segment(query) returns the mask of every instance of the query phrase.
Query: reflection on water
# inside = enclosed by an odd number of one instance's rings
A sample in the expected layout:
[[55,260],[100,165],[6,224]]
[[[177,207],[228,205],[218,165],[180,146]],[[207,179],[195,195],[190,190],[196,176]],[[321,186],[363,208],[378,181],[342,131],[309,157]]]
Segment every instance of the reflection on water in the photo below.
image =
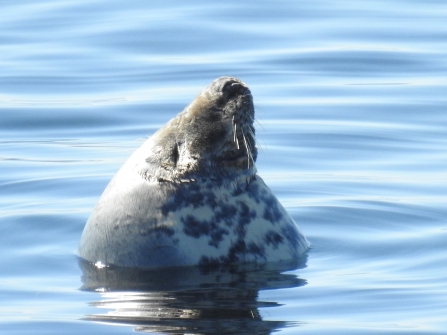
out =
[[265,321],[260,317],[259,308],[266,307],[273,307],[279,303],[272,301],[259,301],[257,299],[259,290],[291,288],[305,285],[306,281],[294,275],[282,272],[306,267],[306,256],[296,261],[264,265],[249,265],[225,267],[201,268],[197,267],[151,270],[110,267],[100,268],[81,260],[79,264],[83,272],[83,283],[82,290],[95,291],[101,295],[101,299],[90,304],[100,309],[107,309],[107,313],[88,315],[84,318],[91,321],[132,325],[138,332],[160,332],[168,334],[270,334],[274,331],[287,326],[289,322],[277,321]]

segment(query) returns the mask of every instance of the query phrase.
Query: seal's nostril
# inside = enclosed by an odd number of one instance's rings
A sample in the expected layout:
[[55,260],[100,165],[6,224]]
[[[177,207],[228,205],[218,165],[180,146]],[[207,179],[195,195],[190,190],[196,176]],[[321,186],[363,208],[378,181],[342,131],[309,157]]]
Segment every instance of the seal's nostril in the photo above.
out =
[[231,97],[235,94],[246,94],[247,90],[249,92],[248,88],[245,83],[244,83],[238,79],[233,77],[223,76],[213,81],[211,85],[213,91],[226,97]]
[[238,94],[244,94],[247,90],[247,88],[245,86],[238,82],[232,82],[230,81],[225,84],[222,89],[222,93],[229,99]]
[[233,83],[231,86],[231,91],[234,91],[240,94],[243,94],[246,90],[247,92],[246,86],[245,88],[242,84],[238,83]]

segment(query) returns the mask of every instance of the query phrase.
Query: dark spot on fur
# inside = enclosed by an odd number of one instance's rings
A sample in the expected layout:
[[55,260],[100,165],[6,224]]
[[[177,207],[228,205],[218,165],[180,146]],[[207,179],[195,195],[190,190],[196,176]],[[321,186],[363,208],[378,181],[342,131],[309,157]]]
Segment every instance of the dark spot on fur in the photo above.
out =
[[246,191],[249,197],[259,204],[261,200],[261,196],[258,183],[252,182],[248,185]]
[[145,225],[141,224],[140,227],[139,234],[145,236],[150,235],[154,235],[158,238],[161,238],[162,236],[167,237],[172,237],[175,233],[173,229],[169,227],[163,226],[156,226],[148,224]]
[[274,196],[270,196],[270,197],[264,199],[264,200],[266,204],[265,209],[263,214],[263,218],[273,223],[273,224],[279,221],[283,218],[283,213],[277,200]]
[[155,233],[158,235],[164,235],[168,237],[172,237],[174,235],[174,231],[172,228],[165,226],[158,226],[154,228],[153,231]]
[[181,218],[181,222],[182,222],[184,226],[183,230],[186,235],[196,238],[201,238],[199,237],[205,236],[209,237],[208,244],[217,248],[219,244],[223,239],[224,235],[228,235],[228,230],[224,229],[220,225],[213,221],[199,220],[192,215],[188,215],[184,218]]
[[248,244],[247,251],[249,253],[260,257],[265,258],[265,251],[263,246],[259,246],[259,245],[253,242],[252,242]]
[[196,183],[190,183],[189,185],[181,187],[176,186],[172,191],[173,195],[168,198],[161,208],[162,213],[165,217],[170,213],[191,205],[195,208],[203,206],[205,202],[210,203],[216,202],[215,201],[213,192],[206,192]]
[[204,198],[204,202],[203,200],[204,205],[206,205],[214,209],[217,205],[216,197],[213,191],[204,191],[203,189]]
[[277,249],[280,243],[282,243],[284,239],[283,238],[280,234],[272,230],[266,233],[264,237],[264,240],[267,245],[272,245],[274,249]]
[[252,210],[250,210],[249,206],[243,202],[239,201],[238,200],[238,205],[239,209],[238,211],[239,217],[238,224],[240,228],[245,230],[244,226],[248,225],[257,215],[256,216],[256,211]]
[[281,229],[282,234],[285,236],[290,245],[296,248],[296,247],[299,242],[300,237],[297,231],[294,226],[290,223]]
[[215,222],[214,224],[213,222],[210,236],[211,238],[208,243],[208,244],[217,248],[219,244],[223,239],[224,234],[225,235],[228,235],[228,231],[220,227]]
[[236,197],[244,193],[247,190],[244,190],[244,189],[240,187],[236,187],[231,193],[232,196]]
[[229,226],[231,226],[237,213],[237,209],[235,206],[222,203],[214,212],[214,219],[217,223],[224,222]]
[[200,206],[203,206],[204,202],[204,195],[200,192],[192,192],[188,195],[184,197],[189,199],[188,204],[189,206],[189,204],[193,205],[194,208],[196,208]]
[[244,259],[244,255],[246,250],[246,246],[245,241],[242,240],[238,240],[237,242],[230,247],[227,258],[229,263],[235,263],[239,261]]
[[265,251],[264,247],[260,246],[257,244],[252,242],[247,245],[244,240],[240,239],[234,244],[230,248],[226,257],[221,257],[220,260],[221,262],[230,263],[236,263],[245,261],[247,255],[256,256],[256,258],[260,258],[265,259]]
[[184,227],[184,233],[195,238],[199,238],[204,235],[207,236],[209,235],[210,229],[209,225],[206,221],[202,221],[198,220],[193,216],[188,214],[185,218],[181,218],[181,222],[183,223]]

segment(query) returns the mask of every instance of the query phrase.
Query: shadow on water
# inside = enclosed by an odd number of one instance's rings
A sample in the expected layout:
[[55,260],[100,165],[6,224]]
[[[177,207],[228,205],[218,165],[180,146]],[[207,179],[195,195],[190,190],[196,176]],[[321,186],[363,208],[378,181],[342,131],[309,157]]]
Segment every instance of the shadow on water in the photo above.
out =
[[277,264],[232,266],[205,268],[195,267],[154,270],[121,268],[114,267],[98,268],[91,264],[81,260],[79,263],[83,273],[81,290],[98,292],[101,296],[100,301],[91,302],[92,306],[107,310],[107,312],[85,316],[86,320],[116,324],[127,324],[134,327],[135,331],[151,333],[156,332],[166,334],[270,334],[274,331],[292,325],[286,321],[263,321],[258,308],[279,306],[278,302],[258,301],[259,290],[282,289],[303,286],[307,282],[293,274],[283,272],[306,267],[306,256],[296,261]]

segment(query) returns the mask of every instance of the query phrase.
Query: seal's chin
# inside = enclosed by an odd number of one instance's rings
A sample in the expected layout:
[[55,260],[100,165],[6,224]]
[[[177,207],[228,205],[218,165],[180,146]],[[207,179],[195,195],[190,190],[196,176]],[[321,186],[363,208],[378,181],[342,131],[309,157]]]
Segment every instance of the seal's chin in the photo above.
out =
[[246,161],[248,158],[246,153],[241,150],[232,150],[234,151],[229,151],[225,153],[221,158],[220,156],[220,160],[226,162],[230,164],[232,163],[236,164],[241,162],[242,161]]
[[222,160],[229,162],[237,162],[244,159],[246,160],[247,158],[247,154],[245,153],[239,152],[241,153],[234,153],[230,152],[226,154]]
[[215,158],[216,166],[221,167],[228,170],[232,170],[243,171],[248,170],[254,166],[254,162],[250,156],[245,149],[240,148],[240,149],[235,148],[235,149],[228,150],[222,153],[217,157]]

